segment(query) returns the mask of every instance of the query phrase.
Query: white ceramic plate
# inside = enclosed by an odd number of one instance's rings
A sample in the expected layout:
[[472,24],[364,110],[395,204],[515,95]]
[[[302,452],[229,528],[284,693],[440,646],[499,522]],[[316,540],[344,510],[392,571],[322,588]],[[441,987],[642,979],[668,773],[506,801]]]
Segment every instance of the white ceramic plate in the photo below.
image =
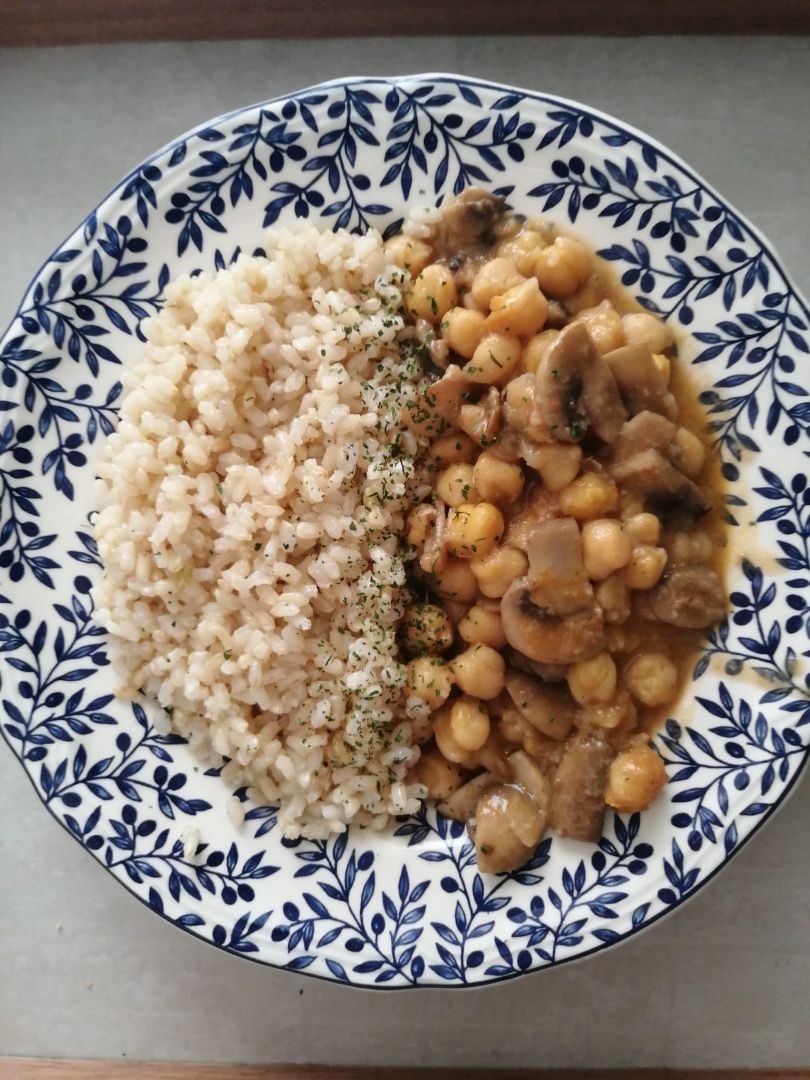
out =
[[[495,981],[593,953],[649,926],[705,884],[784,800],[807,761],[810,724],[807,672],[810,518],[805,475],[810,405],[807,392],[808,309],[765,239],[684,163],[652,139],[590,108],[548,96],[444,74],[398,79],[350,78],[232,113],[186,134],[131,172],[49,259],[30,285],[0,347],[3,387],[0,421],[0,730],[50,812],[122,884],[164,918],[218,947],[267,964],[371,987],[456,986]],[[203,772],[181,739],[156,733],[149,702],[115,702],[103,630],[94,621],[89,589],[100,568],[90,529],[93,466],[116,419],[120,370],[139,353],[139,322],[160,308],[166,282],[182,271],[219,266],[262,244],[262,226],[304,215],[327,227],[396,229],[408,205],[433,203],[473,183],[505,194],[516,209],[576,226],[615,267],[641,302],[687,332],[680,351],[701,386],[728,484],[732,614],[707,640],[690,688],[657,739],[671,778],[653,809],[638,817],[609,816],[598,846],[546,837],[529,865],[510,875],[481,877],[462,827],[427,810],[378,837],[353,831],[328,843],[281,841],[272,808],[246,805],[246,825],[236,830],[224,813],[228,793],[215,771]],[[199,850],[187,858],[182,838],[188,826],[200,832]]]

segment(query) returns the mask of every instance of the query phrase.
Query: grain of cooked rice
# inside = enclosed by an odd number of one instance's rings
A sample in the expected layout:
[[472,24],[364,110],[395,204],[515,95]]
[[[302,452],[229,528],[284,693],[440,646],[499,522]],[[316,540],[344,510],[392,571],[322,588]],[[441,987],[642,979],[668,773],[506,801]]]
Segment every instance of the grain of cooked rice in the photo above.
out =
[[[420,376],[399,314],[404,274],[387,262],[379,234],[324,233],[306,226],[267,232],[267,258],[242,256],[227,270],[180,279],[168,287],[166,307],[146,327],[148,346],[143,358],[126,374],[120,422],[100,472],[106,500],[95,527],[105,575],[94,591],[99,617],[112,635],[114,661],[128,696],[141,691],[161,703],[175,729],[203,756],[229,758],[222,775],[231,788],[245,786],[258,801],[280,804],[279,823],[286,836],[326,837],[352,821],[381,829],[390,815],[415,811],[425,790],[407,779],[419,749],[412,745],[410,723],[422,704],[407,696],[394,633],[407,596],[399,539],[406,509],[424,490],[414,462],[418,444],[412,434],[398,432],[396,419]],[[245,816],[241,802],[232,798],[225,809],[236,823]]]

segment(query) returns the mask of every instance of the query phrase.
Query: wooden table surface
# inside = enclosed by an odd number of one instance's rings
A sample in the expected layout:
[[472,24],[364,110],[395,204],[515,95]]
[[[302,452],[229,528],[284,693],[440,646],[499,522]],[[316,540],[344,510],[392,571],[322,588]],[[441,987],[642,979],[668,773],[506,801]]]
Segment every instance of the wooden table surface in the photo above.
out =
[[627,0],[502,0],[496,5],[487,0],[410,0],[406,3],[389,3],[382,8],[377,0],[229,0],[91,0],[0,0],[0,45],[45,45],[130,41],[347,36],[354,35],[452,34],[457,35],[527,33],[560,34],[810,34],[810,3],[806,0],[724,0],[720,4],[699,0]]
[[19,1058],[0,1058],[0,1080],[808,1080],[810,1070],[678,1070],[656,1069],[600,1070],[555,1069],[551,1070],[383,1069],[333,1068],[318,1066],[271,1066],[146,1062],[124,1062]]

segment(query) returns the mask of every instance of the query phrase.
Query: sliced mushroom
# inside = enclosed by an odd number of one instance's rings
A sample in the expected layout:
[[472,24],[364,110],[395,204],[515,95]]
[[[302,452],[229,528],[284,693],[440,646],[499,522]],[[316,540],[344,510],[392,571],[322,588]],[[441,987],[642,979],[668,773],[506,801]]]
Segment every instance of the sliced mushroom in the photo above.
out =
[[466,823],[474,814],[478,800],[484,790],[496,782],[491,773],[485,771],[470,780],[457,790],[447,799],[438,805],[439,812],[452,819]]
[[630,413],[634,415],[646,410],[659,413],[672,420],[677,419],[678,411],[674,396],[668,389],[667,380],[657,366],[648,346],[640,344],[630,344],[606,353],[603,359],[612,372],[622,398]]
[[509,519],[504,542],[528,553],[529,538],[538,524],[557,517],[559,513],[559,501],[555,493],[548,491],[545,487],[537,485],[524,491],[522,508]]
[[476,764],[502,780],[508,780],[509,773],[506,750],[506,746],[499,732],[493,727],[485,744],[476,753]]
[[494,244],[496,228],[505,211],[505,199],[478,188],[468,188],[444,208],[434,232],[433,242],[439,257],[475,254],[488,250]]
[[484,397],[477,404],[463,403],[459,407],[458,422],[462,430],[483,447],[493,448],[497,445],[501,422],[501,403],[499,391],[496,387],[491,386]]
[[509,462],[517,462],[522,458],[521,445],[521,438],[518,432],[502,421],[497,438],[487,446],[491,453],[503,460]]
[[447,561],[447,554],[445,542],[447,516],[445,504],[436,497],[433,505],[426,505],[420,508],[420,515],[425,527],[426,537],[422,553],[419,559],[419,565],[425,573],[435,573],[444,569]]
[[547,821],[549,816],[551,800],[551,787],[548,779],[538,764],[525,751],[519,750],[510,754],[508,761],[511,770],[513,782],[526,791],[535,800]]
[[451,363],[447,368],[441,378],[432,383],[426,392],[426,398],[427,406],[449,424],[455,425],[458,421],[460,411],[464,398],[464,394],[469,391],[470,384],[460,367]]
[[586,327],[581,323],[573,323],[565,328],[540,362],[536,371],[534,421],[544,434],[545,441],[579,442],[590,430],[608,444],[614,441],[628,415],[621,398],[613,373],[600,355]]
[[486,873],[499,873],[515,869],[523,865],[529,860],[541,838],[546,824],[545,816],[535,799],[519,787],[505,784],[499,784],[486,790],[480,797],[476,808],[474,830],[474,838],[479,871]]
[[537,443],[523,436],[520,441],[520,455],[526,463],[538,473],[546,489],[553,492],[560,491],[576,478],[582,462],[582,451],[579,445],[567,443]]
[[509,700],[509,704],[501,710],[498,719],[498,728],[504,739],[513,746],[519,746],[535,761],[542,762],[545,767],[553,771],[559,763],[563,750],[563,744],[544,735],[524,718],[520,711]]
[[566,616],[552,615],[548,610],[537,606],[532,599],[532,589],[526,577],[515,580],[501,600],[501,615],[504,633],[510,645],[531,659],[548,664],[565,665],[589,658],[605,647],[605,631],[602,611],[597,605]]
[[678,429],[674,423],[659,413],[645,410],[626,421],[613,446],[613,460],[617,462],[631,457],[637,453],[651,449],[656,450],[668,457]]
[[605,807],[604,800],[610,765],[615,753],[604,733],[598,730],[579,731],[568,743],[567,748],[553,779],[551,820],[552,826],[561,836],[584,841],[597,841],[601,833]]
[[528,580],[531,586],[532,600],[537,606],[545,609],[554,615],[567,615],[591,606],[593,602],[593,590],[584,565],[580,530],[575,518],[554,518],[537,524],[528,536],[526,550],[529,560]]
[[625,489],[642,497],[648,508],[662,517],[682,510],[695,519],[706,513],[710,507],[709,501],[697,485],[685,476],[657,450],[649,449],[635,454],[613,465],[611,470],[614,480]]
[[714,570],[705,566],[694,565],[677,567],[667,574],[666,579],[649,593],[649,608],[654,616],[665,623],[689,629],[700,629],[718,622],[727,610],[727,600],[720,577]]
[[525,719],[543,734],[558,741],[564,740],[568,735],[573,725],[573,711],[569,700],[560,688],[545,686],[535,677],[515,670],[508,670],[506,676],[506,691],[514,705]]
[[449,353],[449,347],[446,341],[436,333],[436,328],[425,319],[419,318],[415,324],[415,332],[417,340],[426,347],[429,361],[438,375],[448,367]]
[[533,660],[512,648],[506,648],[505,657],[508,664],[520,671],[537,676],[541,681],[554,683],[565,680],[568,668],[564,665],[545,664]]

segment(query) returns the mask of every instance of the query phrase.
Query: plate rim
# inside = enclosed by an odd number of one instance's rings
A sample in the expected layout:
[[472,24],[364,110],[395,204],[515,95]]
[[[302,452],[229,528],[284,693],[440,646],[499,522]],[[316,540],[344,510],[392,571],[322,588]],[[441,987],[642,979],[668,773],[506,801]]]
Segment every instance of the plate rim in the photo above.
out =
[[[238,107],[202,121],[172,138],[122,175],[39,265],[25,286],[18,304],[0,335],[0,344],[8,336],[32,288],[53,259],[113,195],[144,167],[155,161],[177,144],[195,137],[199,132],[260,108],[295,99],[313,92],[358,84],[396,86],[404,83],[429,81],[482,87],[491,91],[509,91],[545,105],[562,105],[598,121],[653,147],[663,159],[676,166],[736,217],[739,224],[769,257],[806,315],[810,316],[810,302],[782,262],[772,243],[755,224],[677,153],[643,130],[604,111],[574,99],[555,94],[457,73],[429,71],[395,75],[353,75],[341,76]],[[151,907],[146,898],[129,888],[126,881],[108,869],[71,831],[46,801],[31,772],[23,770],[39,801],[60,827],[133,899],[174,928],[222,953],[268,968],[360,990],[396,992],[414,990],[475,990],[583,961],[600,952],[623,944],[666,919],[704,889],[785,805],[794,794],[810,763],[809,746],[792,777],[784,784],[777,799],[730,852],[725,852],[721,861],[688,892],[637,927],[632,927],[616,941],[598,941],[588,949],[527,970],[492,976],[470,983],[420,982],[403,986],[340,980],[333,976],[306,969],[292,973],[280,963],[247,953],[238,953]],[[15,759],[19,761],[4,730],[0,725],[0,734]]]

